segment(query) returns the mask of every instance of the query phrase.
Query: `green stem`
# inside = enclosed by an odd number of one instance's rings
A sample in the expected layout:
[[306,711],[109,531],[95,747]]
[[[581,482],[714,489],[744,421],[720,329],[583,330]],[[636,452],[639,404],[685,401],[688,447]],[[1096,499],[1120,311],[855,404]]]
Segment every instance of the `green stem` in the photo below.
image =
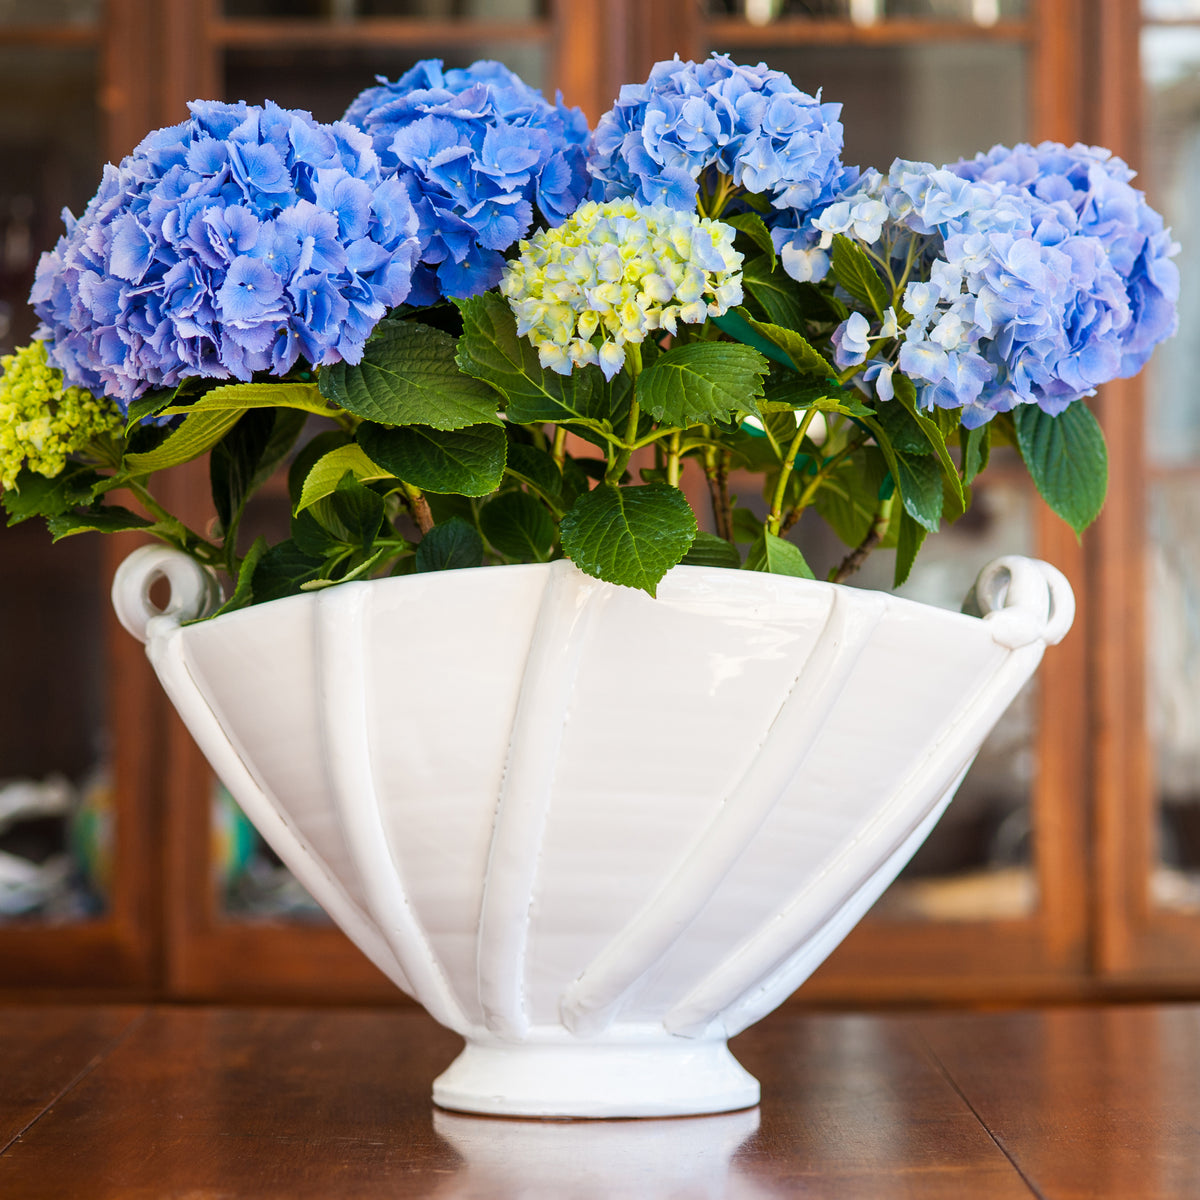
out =
[[783,500],[801,444],[817,412],[816,408],[810,408],[805,414],[794,437],[790,442],[772,500],[772,504],[765,523],[766,531],[777,536],[780,531]]
[[566,426],[558,425],[555,430],[552,447],[552,455],[555,462],[561,471],[565,463],[565,444],[567,433]]
[[611,458],[604,482],[619,484],[634,450],[640,416],[640,406],[636,398],[636,388],[637,380],[642,368],[641,347],[634,343],[626,343],[626,367],[633,385],[633,397],[623,440],[617,444],[617,451]]
[[224,557],[221,549],[185,524],[160,505],[146,487],[136,479],[131,478],[122,482],[120,486],[129,490],[156,519],[159,524],[166,525],[173,537],[164,531],[164,539],[207,565],[223,565]]
[[850,442],[840,451],[824,462],[804,490],[797,504],[797,509],[801,511],[810,504],[818,489],[824,482],[848,456],[862,446],[868,435],[863,436]]
[[887,534],[895,497],[894,494],[881,502],[869,531],[863,539],[842,561],[829,577],[832,583],[841,583],[857,571],[870,553],[883,539]]
[[632,442],[630,448],[633,452],[648,445],[659,442],[665,438],[678,435],[683,431],[678,427],[660,428],[653,430],[645,436]]
[[668,444],[667,463],[667,482],[672,486],[678,488],[680,475],[680,432],[676,431],[671,436]]

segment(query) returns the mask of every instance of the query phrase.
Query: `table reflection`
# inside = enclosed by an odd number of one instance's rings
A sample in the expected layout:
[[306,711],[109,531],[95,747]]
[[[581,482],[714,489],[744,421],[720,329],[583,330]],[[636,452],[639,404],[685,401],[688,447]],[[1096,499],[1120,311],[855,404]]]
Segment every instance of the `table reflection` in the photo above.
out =
[[702,1200],[732,1197],[747,1200],[776,1196],[773,1190],[747,1178],[731,1163],[735,1152],[759,1130],[758,1108],[719,1116],[662,1119],[583,1121],[547,1121],[476,1117],[435,1110],[432,1128],[464,1161],[458,1172],[434,1193],[440,1200],[463,1200],[485,1196],[499,1200],[553,1197],[557,1200]]

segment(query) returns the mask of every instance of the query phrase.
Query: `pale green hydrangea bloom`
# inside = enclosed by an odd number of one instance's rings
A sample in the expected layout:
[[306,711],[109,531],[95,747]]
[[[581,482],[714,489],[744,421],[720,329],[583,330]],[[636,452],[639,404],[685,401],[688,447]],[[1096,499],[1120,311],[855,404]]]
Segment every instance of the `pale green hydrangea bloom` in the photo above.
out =
[[62,373],[47,362],[44,343],[35,341],[0,360],[0,488],[12,489],[23,466],[52,479],[65,467],[67,456],[86,447],[97,436],[121,431],[124,417],[114,403],[76,387],[64,388]]
[[596,363],[610,380],[624,365],[627,344],[640,344],[650,332],[662,329],[675,334],[678,322],[700,323],[710,316],[719,316],[742,300],[741,254],[733,249],[734,230],[721,222],[659,205],[641,205],[630,199],[584,203],[566,222],[520,243],[518,257],[507,264],[500,286],[515,315],[519,335],[530,337],[543,367],[567,375],[576,366]]

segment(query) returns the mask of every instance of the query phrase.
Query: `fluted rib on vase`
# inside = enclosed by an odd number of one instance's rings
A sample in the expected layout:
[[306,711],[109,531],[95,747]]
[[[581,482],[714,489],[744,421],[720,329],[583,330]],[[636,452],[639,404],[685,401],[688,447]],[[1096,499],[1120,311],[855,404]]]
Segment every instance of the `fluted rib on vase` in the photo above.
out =
[[373,919],[409,980],[414,997],[441,1023],[459,1031],[467,1028],[468,1021],[444,974],[411,904],[382,819],[382,804],[375,783],[368,733],[367,708],[369,693],[365,662],[368,623],[369,583],[352,583],[317,594],[315,627],[317,683],[322,699],[324,750],[334,802],[340,814],[344,834],[357,868]]
[[761,745],[737,785],[677,869],[634,918],[567,989],[560,1005],[565,1026],[585,1036],[601,1031],[613,1020],[625,996],[687,929],[758,832],[768,812],[784,794],[835,709],[837,698],[882,614],[886,598],[870,593],[853,607],[837,592],[831,592],[827,618],[812,652],[799,670]]
[[579,661],[585,625],[593,608],[604,601],[597,582],[584,576],[564,560],[550,567],[523,673],[500,796],[496,807],[477,936],[477,965],[479,997],[489,1031],[514,1039],[527,1035],[530,1023],[523,998],[533,891],[547,813],[550,808],[564,720]]

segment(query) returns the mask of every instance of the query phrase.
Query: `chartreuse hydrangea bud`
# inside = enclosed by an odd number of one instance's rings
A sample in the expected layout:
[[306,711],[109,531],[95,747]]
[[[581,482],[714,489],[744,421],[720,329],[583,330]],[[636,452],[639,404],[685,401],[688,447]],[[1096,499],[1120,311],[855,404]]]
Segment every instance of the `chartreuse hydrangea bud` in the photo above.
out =
[[507,264],[500,286],[516,318],[519,335],[530,337],[543,367],[568,375],[575,366],[597,363],[609,380],[623,367],[627,345],[641,343],[649,333],[662,329],[675,334],[678,322],[699,323],[742,302],[741,254],[733,249],[734,230],[721,222],[659,205],[641,205],[628,198],[602,202],[586,202],[559,228],[547,229],[520,243],[518,257]]
[[62,372],[48,364],[44,342],[35,341],[0,360],[0,487],[12,489],[23,466],[52,479],[64,469],[68,455],[83,449],[97,436],[121,431],[124,418],[116,405],[105,398],[98,398],[78,387],[64,387]]

